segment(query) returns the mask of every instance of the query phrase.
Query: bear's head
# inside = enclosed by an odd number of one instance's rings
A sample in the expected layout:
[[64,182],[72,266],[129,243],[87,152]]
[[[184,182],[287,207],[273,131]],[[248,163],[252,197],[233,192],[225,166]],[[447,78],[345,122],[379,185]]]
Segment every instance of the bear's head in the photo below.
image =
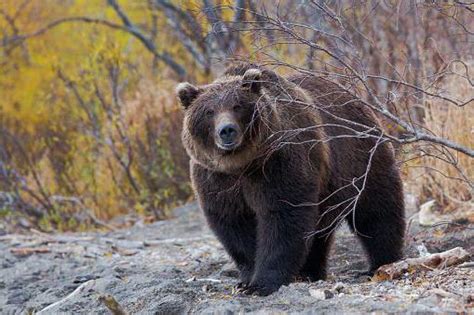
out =
[[281,103],[281,98],[297,99],[294,86],[288,87],[291,83],[271,70],[248,64],[242,64],[228,69],[223,76],[208,85],[196,86],[186,82],[178,85],[176,89],[177,95],[185,113],[182,135],[183,144],[193,161],[209,169],[226,173],[235,173],[240,171],[256,159],[264,155],[266,145],[275,133],[282,129],[280,124],[282,113],[277,108]]
[[175,90],[185,113],[182,135],[183,144],[192,159],[203,166],[213,170],[230,173],[240,170],[251,162],[258,154],[258,147],[262,141],[261,118],[271,119],[271,115],[265,105],[270,104],[263,90],[263,74],[261,69],[255,68],[249,68],[241,75],[227,74],[208,85],[200,86],[195,86],[189,83],[180,83]]

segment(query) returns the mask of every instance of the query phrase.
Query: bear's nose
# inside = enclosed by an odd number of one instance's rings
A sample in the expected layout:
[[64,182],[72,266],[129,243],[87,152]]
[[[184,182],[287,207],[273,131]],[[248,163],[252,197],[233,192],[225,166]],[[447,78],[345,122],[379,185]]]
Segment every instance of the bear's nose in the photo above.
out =
[[224,144],[232,144],[236,138],[238,134],[238,130],[236,125],[232,124],[228,124],[219,128],[218,133],[219,136]]

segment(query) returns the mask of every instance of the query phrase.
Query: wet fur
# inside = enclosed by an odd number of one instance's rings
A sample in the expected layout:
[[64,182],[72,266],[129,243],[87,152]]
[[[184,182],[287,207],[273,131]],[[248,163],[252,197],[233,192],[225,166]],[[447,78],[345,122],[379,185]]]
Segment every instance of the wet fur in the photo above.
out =
[[[228,69],[224,75],[209,85],[199,88],[199,94],[186,110],[182,138],[191,160],[191,179],[198,199],[210,226],[240,269],[242,285],[247,293],[270,294],[300,274],[314,281],[326,277],[327,260],[334,232],[344,207],[332,207],[356,195],[356,189],[350,185],[351,181],[365,172],[370,154],[377,140],[372,138],[343,137],[354,133],[337,125],[363,130],[342,121],[337,117],[376,127],[379,123],[371,112],[335,85],[321,78],[298,75],[286,79],[265,68],[247,64],[240,64]],[[343,216],[359,237],[367,253],[371,270],[401,258],[405,223],[402,185],[391,146],[383,142],[374,154],[365,189],[359,199],[355,212]],[[202,114],[210,109],[232,111],[232,106],[240,102],[254,105],[252,117],[236,114],[246,131],[244,138],[245,146],[236,152],[223,154],[214,148],[211,140],[206,137],[209,116]],[[262,72],[261,82],[262,87],[258,95],[252,95],[241,88],[244,72],[256,68]],[[325,142],[330,137],[341,137]],[[199,124],[206,126],[199,130]]]

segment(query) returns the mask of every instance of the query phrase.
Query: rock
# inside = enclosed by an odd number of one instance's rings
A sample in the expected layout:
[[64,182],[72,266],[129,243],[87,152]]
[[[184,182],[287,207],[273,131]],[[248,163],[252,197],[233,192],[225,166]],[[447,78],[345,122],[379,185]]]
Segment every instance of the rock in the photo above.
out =
[[[441,222],[446,221],[447,218],[446,216],[442,216],[436,213],[435,210],[436,201],[435,200],[431,200],[427,202],[426,202],[420,206],[420,210],[418,216],[418,220],[420,225],[423,226],[432,226],[437,223]],[[449,222],[452,220],[447,220]]]
[[122,275],[126,273],[127,273],[128,270],[123,267],[119,266],[117,266],[112,269],[118,274]]
[[73,281],[73,283],[78,284],[86,282],[92,280],[98,279],[100,277],[95,275],[89,274],[85,274],[87,275],[80,275],[75,277]]
[[171,314],[183,314],[187,313],[190,308],[189,300],[187,301],[178,295],[169,295],[161,299],[158,303],[154,311],[154,314],[166,315]]
[[422,244],[416,245],[416,248],[418,252],[420,257],[425,257],[430,255],[430,254],[424,243],[420,243]]
[[333,286],[332,291],[334,291],[338,293],[342,291],[345,287],[345,285],[343,283],[339,282],[338,282]]
[[27,229],[32,227],[31,223],[26,219],[22,217],[21,217],[18,222],[18,224],[22,227]]
[[209,292],[211,290],[211,286],[208,284],[206,284],[202,286],[202,291],[205,292]]
[[186,280],[184,281],[187,282],[187,283],[196,281],[196,277],[194,276]]
[[310,289],[309,292],[311,296],[319,300],[323,300],[330,299],[334,297],[334,295],[330,290],[314,289]]

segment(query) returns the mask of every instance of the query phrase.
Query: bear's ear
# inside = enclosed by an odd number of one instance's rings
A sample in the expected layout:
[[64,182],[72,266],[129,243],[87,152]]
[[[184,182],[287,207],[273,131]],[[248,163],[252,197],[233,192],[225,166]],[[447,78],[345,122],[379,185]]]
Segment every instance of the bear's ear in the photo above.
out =
[[261,81],[262,74],[261,70],[255,68],[251,68],[246,71],[243,76],[242,87],[242,88],[247,89],[254,93],[259,93],[261,89],[262,82]]
[[196,98],[199,94],[200,92],[199,88],[198,88],[191,84],[187,82],[182,82],[177,85],[175,90],[178,97],[182,106],[186,109],[187,109]]

